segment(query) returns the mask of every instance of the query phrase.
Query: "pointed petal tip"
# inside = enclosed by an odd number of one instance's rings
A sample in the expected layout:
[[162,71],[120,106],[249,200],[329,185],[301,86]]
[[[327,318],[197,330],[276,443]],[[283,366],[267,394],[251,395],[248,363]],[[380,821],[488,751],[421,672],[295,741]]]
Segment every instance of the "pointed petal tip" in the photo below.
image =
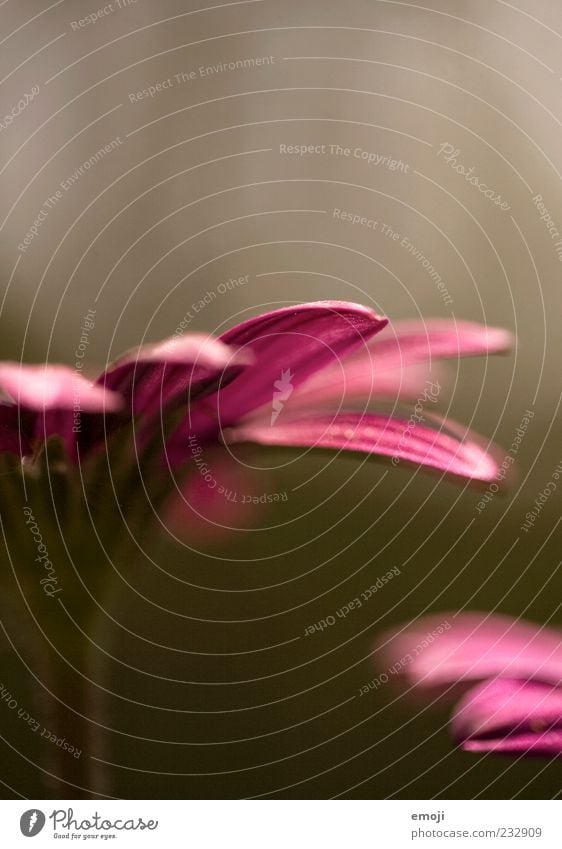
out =
[[499,470],[499,466],[497,461],[489,450],[485,450],[477,444],[473,442],[469,442],[464,444],[464,455],[466,462],[467,476],[474,480],[484,483],[490,483],[497,479]]
[[259,423],[247,422],[229,431],[227,438],[231,441],[246,441],[269,445],[351,451],[389,458],[394,466],[404,461],[466,479],[488,483],[497,473],[497,462],[477,444],[422,425],[389,416],[367,413],[342,413],[335,416],[311,416],[285,422],[281,425],[269,426]]
[[338,300],[321,300],[323,301],[310,302],[298,305],[298,308],[309,308],[314,307],[325,308],[333,312],[341,313],[344,312],[354,312],[381,323],[385,326],[389,323],[389,319],[375,312],[372,308],[358,302]]
[[515,346],[515,335],[510,331],[506,329],[497,327],[485,327],[487,346],[490,352],[505,353],[509,352]]
[[349,312],[353,312],[388,324],[387,318],[378,314],[370,307],[354,301],[324,299],[315,301],[303,302],[273,310],[269,313],[265,313],[264,316],[271,315],[277,313],[306,311],[312,309],[326,310],[339,314]]
[[247,319],[237,324],[222,334],[219,338],[228,344],[235,340],[243,338],[246,331],[251,331],[251,338],[262,332],[266,333],[269,325],[273,322],[277,323],[289,318],[302,316],[303,321],[331,315],[346,319],[369,337],[382,330],[388,323],[388,319],[378,314],[371,308],[361,304],[353,302],[334,300],[319,301],[307,302],[280,307]]
[[374,349],[390,358],[399,357],[401,361],[409,361],[419,359],[432,359],[474,356],[486,356],[507,353],[512,349],[515,343],[515,338],[511,331],[504,328],[455,319],[431,318],[422,320],[401,320],[389,325],[393,335],[386,334],[383,338],[374,340]]

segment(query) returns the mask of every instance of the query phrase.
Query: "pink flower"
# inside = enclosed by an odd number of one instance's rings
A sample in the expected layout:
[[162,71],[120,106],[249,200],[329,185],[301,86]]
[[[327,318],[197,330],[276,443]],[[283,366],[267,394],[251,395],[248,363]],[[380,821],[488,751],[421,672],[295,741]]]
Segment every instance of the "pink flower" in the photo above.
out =
[[450,614],[428,617],[385,636],[381,642],[382,653],[389,664],[400,663],[401,672],[414,686],[425,687],[485,679],[479,685],[471,687],[454,710],[451,723],[452,734],[464,750],[473,752],[530,753],[554,756],[562,753],[562,633],[552,628],[541,628],[506,616],[473,613],[457,615]]
[[118,411],[124,404],[121,396],[94,384],[78,372],[64,365],[28,365],[3,361],[0,365],[0,392],[5,402],[0,404],[0,450],[26,455],[32,453],[32,444],[44,441],[55,435],[61,436],[69,449],[72,444],[73,412],[78,411],[99,414]]
[[536,754],[554,756],[562,754],[562,687],[553,687],[539,682],[529,681],[494,679],[472,689],[459,704],[452,720],[453,733],[466,751],[514,754]]
[[[167,460],[175,468],[189,460],[194,439],[200,446],[243,442],[357,451],[410,462],[468,478],[491,482],[499,471],[495,458],[469,433],[422,424],[422,416],[409,420],[365,409],[372,400],[412,398],[423,389],[429,375],[436,375],[432,361],[444,357],[497,353],[510,345],[509,333],[472,324],[446,321],[397,323],[393,334],[377,335],[389,323],[364,306],[346,302],[326,301],[283,308],[248,320],[227,331],[219,339],[195,333],[142,347],[121,357],[93,383],[65,366],[23,366],[0,363],[0,385],[8,402],[0,407],[0,449],[27,455],[44,439],[56,434],[61,435],[71,457],[78,448],[82,457],[100,447],[116,430],[133,423],[136,448],[141,452],[164,431]],[[359,401],[363,409],[348,408]]]

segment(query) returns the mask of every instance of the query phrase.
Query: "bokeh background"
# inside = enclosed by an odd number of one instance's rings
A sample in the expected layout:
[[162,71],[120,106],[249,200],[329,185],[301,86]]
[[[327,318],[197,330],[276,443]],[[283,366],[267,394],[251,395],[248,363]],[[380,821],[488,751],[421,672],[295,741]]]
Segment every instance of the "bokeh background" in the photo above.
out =
[[[560,336],[562,248],[547,227],[544,209],[562,233],[560,121],[562,10],[556,0],[413,0],[253,0],[216,4],[193,0],[115,0],[103,7],[89,0],[6,0],[0,4],[0,213],[1,357],[14,360],[74,362],[87,311],[95,311],[85,359],[92,372],[129,346],[171,335],[176,329],[218,332],[247,316],[289,303],[330,298],[360,301],[395,319],[440,316],[506,326],[517,335],[510,356],[451,364],[441,410],[508,449],[527,410],[535,414],[517,454],[517,476],[478,514],[481,491],[403,467],[393,469],[358,458],[270,451],[238,452],[238,491],[287,494],[285,501],[228,517],[235,530],[193,528],[184,540],[160,539],[114,587],[95,637],[99,650],[91,715],[103,720],[95,791],[123,797],[554,798],[560,791],[560,767],[554,761],[464,755],[453,748],[447,730],[450,702],[430,707],[403,694],[394,681],[363,697],[358,690],[382,671],[373,646],[384,629],[431,611],[487,610],[560,626],[560,495],[555,491],[528,534],[520,527],[562,458]],[[3,795],[41,798],[45,747],[0,703]],[[2,678],[23,705],[32,702],[37,683],[12,648],[43,640],[16,592],[3,604]],[[334,613],[395,566],[401,572],[367,603],[324,631],[305,637],[306,628]],[[446,151],[505,202],[502,209],[454,169]],[[377,221],[376,229],[336,218],[336,208]],[[290,146],[315,146],[304,154],[286,152]],[[428,273],[426,258],[444,283]],[[260,469],[242,476],[246,464]]]

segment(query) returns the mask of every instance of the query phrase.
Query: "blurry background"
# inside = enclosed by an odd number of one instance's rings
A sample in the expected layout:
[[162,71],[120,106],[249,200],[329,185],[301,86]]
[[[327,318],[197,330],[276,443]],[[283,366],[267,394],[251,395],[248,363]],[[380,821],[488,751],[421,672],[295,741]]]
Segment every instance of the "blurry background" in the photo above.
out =
[[[380,631],[425,612],[464,609],[496,610],[559,626],[559,494],[549,499],[529,533],[520,528],[562,457],[559,408],[561,275],[560,112],[562,12],[555,0],[399,2],[395,0],[254,0],[212,5],[196,0],[115,0],[102,8],[89,0],[8,0],[0,5],[0,241],[2,301],[0,347],[1,358],[74,362],[89,310],[94,326],[86,332],[86,364],[93,372],[126,347],[186,330],[219,332],[242,318],[285,303],[331,298],[363,302],[394,319],[441,316],[505,326],[516,332],[517,348],[509,357],[449,364],[450,384],[441,409],[508,449],[527,409],[535,414],[517,455],[518,478],[478,514],[479,491],[400,467],[396,471],[364,460],[263,451],[242,460],[271,469],[252,478],[252,493],[285,493],[286,501],[233,518],[234,532],[191,535],[188,546],[167,539],[155,562],[140,555],[132,586],[119,582],[97,639],[116,658],[99,671],[100,711],[107,725],[105,781],[114,795],[134,797],[405,797],[551,797],[559,793],[559,768],[543,759],[496,759],[456,753],[447,733],[448,704],[431,710],[400,696],[393,683],[359,698],[359,688],[381,672],[372,648]],[[0,706],[4,793],[41,797],[39,754],[32,734]],[[369,602],[323,631],[305,638],[305,628],[334,613],[395,566],[401,573]],[[4,638],[2,660],[4,683],[25,702],[33,683]],[[334,209],[366,217],[375,227],[341,221]],[[488,196],[456,170],[456,163],[489,189]]]

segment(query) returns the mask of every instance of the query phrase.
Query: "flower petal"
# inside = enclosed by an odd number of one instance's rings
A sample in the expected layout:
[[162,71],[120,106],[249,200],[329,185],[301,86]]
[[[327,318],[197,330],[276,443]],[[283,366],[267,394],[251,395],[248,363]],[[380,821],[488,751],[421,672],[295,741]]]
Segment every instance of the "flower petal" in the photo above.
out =
[[286,373],[291,375],[291,394],[312,374],[356,348],[362,346],[385,326],[388,321],[364,306],[346,302],[326,301],[284,308],[249,320],[231,329],[221,337],[226,342],[251,350],[256,362],[220,393],[220,419],[223,427],[228,427],[250,412],[267,403],[271,406],[280,381]]
[[562,689],[535,682],[516,680],[495,679],[484,683],[470,690],[459,704],[452,717],[452,733],[466,751],[479,752],[525,753],[553,755],[562,754]]
[[370,352],[360,357],[352,357],[343,361],[341,367],[332,366],[314,375],[294,393],[287,405],[287,413],[294,415],[297,411],[305,409],[335,409],[360,403],[363,407],[373,401],[401,402],[423,400],[436,403],[446,377],[443,368],[433,364],[431,368],[425,363],[416,363],[404,366],[388,367],[381,370]]
[[287,422],[281,425],[270,426],[250,423],[241,425],[224,435],[228,442],[246,441],[269,445],[294,446],[347,450],[390,457],[396,465],[402,460],[441,470],[455,475],[487,482],[494,479],[498,469],[496,461],[469,437],[463,441],[444,433],[413,422],[387,416],[361,413],[346,413],[333,417],[323,416]]
[[194,333],[181,336],[174,336],[155,344],[145,345],[130,351],[120,358],[98,378],[97,383],[118,392],[127,399],[127,406],[134,416],[142,412],[152,416],[184,393],[187,401],[187,392],[193,393],[214,382],[227,370],[238,369],[249,361],[248,355],[238,352],[218,339],[202,333]]
[[200,441],[218,438],[222,429],[231,427],[247,414],[268,404],[270,417],[277,412],[276,399],[289,397],[296,388],[312,374],[357,347],[362,346],[376,333],[386,325],[387,320],[378,316],[371,310],[358,304],[335,301],[325,301],[283,308],[248,320],[232,328],[220,337],[223,342],[251,354],[254,361],[214,395],[210,395],[191,405],[188,418],[179,428],[167,444],[168,461],[174,465],[185,461],[189,434],[197,434]]
[[369,348],[380,368],[393,367],[437,359],[495,354],[508,351],[512,347],[513,341],[512,333],[504,329],[485,326],[477,323],[444,319],[431,319],[423,321],[401,321],[390,325],[383,338],[375,340]]
[[463,680],[494,677],[515,678],[532,678],[555,684],[562,683],[562,634],[557,630],[541,627],[509,617],[475,612],[461,615],[441,614],[420,619],[404,629],[385,635],[381,641],[381,649],[389,665],[415,650],[440,623],[449,622],[450,628],[415,655],[411,663],[404,666],[404,672],[413,683],[425,686],[443,685]]
[[67,366],[46,364],[32,365],[3,361],[0,365],[0,392],[12,403],[3,406],[4,441],[13,447],[0,450],[10,450],[22,455],[32,453],[32,442],[42,442],[55,435],[59,436],[65,444],[69,456],[74,456],[78,423],[83,416],[87,418],[101,418],[103,414],[116,412],[123,406],[123,400],[120,395],[90,381],[79,372]]
[[341,365],[336,363],[313,375],[295,394],[291,402],[293,410],[299,402],[302,407],[308,400],[310,404],[337,405],[355,400],[367,400],[381,396],[390,396],[391,400],[414,399],[423,392],[428,384],[438,385],[441,374],[433,362],[445,358],[495,354],[509,350],[513,338],[508,331],[498,328],[491,328],[474,323],[439,319],[425,321],[408,321],[392,323],[364,349],[346,358]]
[[46,413],[51,410],[70,410],[77,409],[87,412],[112,412],[121,408],[123,402],[119,395],[91,382],[74,369],[63,365],[28,365],[12,362],[2,362],[0,366],[0,390],[8,400],[22,408],[40,413]]

